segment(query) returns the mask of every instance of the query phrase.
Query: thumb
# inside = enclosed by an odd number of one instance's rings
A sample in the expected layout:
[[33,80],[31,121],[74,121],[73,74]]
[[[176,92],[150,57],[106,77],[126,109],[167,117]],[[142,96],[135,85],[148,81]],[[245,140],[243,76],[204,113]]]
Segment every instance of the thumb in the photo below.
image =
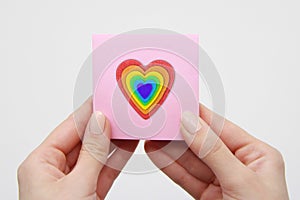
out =
[[199,117],[189,112],[183,113],[180,130],[186,142],[194,153],[212,170],[221,183],[224,181],[233,181],[241,176],[236,174],[242,173],[246,171],[246,167],[240,162],[212,129]]
[[71,173],[75,176],[75,180],[79,181],[83,181],[87,185],[94,185],[96,186],[98,179],[99,174],[104,165],[106,161],[109,150],[110,140],[110,135],[111,131],[109,122],[101,112],[96,112],[92,114],[92,115],[87,125],[83,138],[82,143],[82,147],[80,151],[76,166]]

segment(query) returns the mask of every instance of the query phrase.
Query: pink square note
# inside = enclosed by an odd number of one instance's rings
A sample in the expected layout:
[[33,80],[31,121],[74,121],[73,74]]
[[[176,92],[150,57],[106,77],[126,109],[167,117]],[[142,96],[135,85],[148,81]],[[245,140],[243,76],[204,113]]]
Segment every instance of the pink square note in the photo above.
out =
[[[136,139],[159,140],[183,140],[179,130],[181,116],[183,112],[188,111],[197,114],[199,113],[199,83],[198,60],[198,49],[196,44],[198,44],[198,35],[187,35],[183,36],[139,34],[123,35],[109,35],[97,34],[93,36],[92,44],[93,48],[93,66],[94,110],[104,112],[111,125],[113,139]],[[182,40],[187,42],[183,44]]]

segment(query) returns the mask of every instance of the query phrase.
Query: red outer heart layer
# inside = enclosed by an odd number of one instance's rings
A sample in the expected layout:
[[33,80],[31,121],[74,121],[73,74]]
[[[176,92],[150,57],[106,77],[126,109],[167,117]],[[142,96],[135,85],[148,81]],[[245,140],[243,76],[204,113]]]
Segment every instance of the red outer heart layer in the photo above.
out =
[[[145,119],[149,119],[157,110],[163,103],[167,97],[174,82],[175,74],[174,67],[173,69],[172,65],[167,62],[163,60],[155,60],[145,66],[138,61],[138,60],[133,59],[129,59],[124,61],[118,66],[116,73],[116,79],[118,82],[119,87],[126,98],[130,104],[141,117]],[[142,112],[140,110],[134,103],[132,99],[127,94],[125,90],[121,80],[123,71],[129,66],[130,66],[133,65],[140,67],[144,73],[144,75],[146,75],[146,71],[152,67],[155,66],[160,66],[164,68],[168,72],[169,76],[169,82],[167,87],[163,95],[159,101],[153,108],[149,110],[149,112],[145,114]]]

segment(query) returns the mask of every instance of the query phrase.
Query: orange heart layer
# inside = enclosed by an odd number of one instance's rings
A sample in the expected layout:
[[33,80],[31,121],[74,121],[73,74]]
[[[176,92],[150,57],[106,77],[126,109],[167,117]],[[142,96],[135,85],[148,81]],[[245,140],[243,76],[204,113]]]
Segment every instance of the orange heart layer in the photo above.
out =
[[143,66],[139,61],[133,59],[129,59],[122,62],[118,67],[116,73],[116,78],[118,82],[119,87],[126,98],[130,104],[143,119],[149,119],[151,115],[153,115],[166,99],[169,93],[174,81],[175,73],[172,65],[167,62],[163,60],[157,60],[153,61],[149,64],[147,66]]

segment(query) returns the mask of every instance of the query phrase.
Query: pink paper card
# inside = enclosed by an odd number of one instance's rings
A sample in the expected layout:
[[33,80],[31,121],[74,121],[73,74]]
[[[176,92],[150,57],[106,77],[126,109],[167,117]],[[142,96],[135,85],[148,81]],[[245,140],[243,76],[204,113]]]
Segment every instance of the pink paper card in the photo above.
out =
[[[136,34],[121,36],[118,37],[113,35],[97,34],[92,37],[93,55],[93,84],[94,92],[93,101],[94,111],[100,111],[105,114],[111,125],[113,139],[133,139],[162,140],[183,140],[179,130],[182,112],[188,111],[199,115],[199,83],[198,60],[198,45],[188,45],[184,44],[174,36],[170,35],[146,35]],[[191,43],[198,44],[198,35],[185,35],[186,39]],[[173,47],[177,47],[182,52],[176,52]]]

